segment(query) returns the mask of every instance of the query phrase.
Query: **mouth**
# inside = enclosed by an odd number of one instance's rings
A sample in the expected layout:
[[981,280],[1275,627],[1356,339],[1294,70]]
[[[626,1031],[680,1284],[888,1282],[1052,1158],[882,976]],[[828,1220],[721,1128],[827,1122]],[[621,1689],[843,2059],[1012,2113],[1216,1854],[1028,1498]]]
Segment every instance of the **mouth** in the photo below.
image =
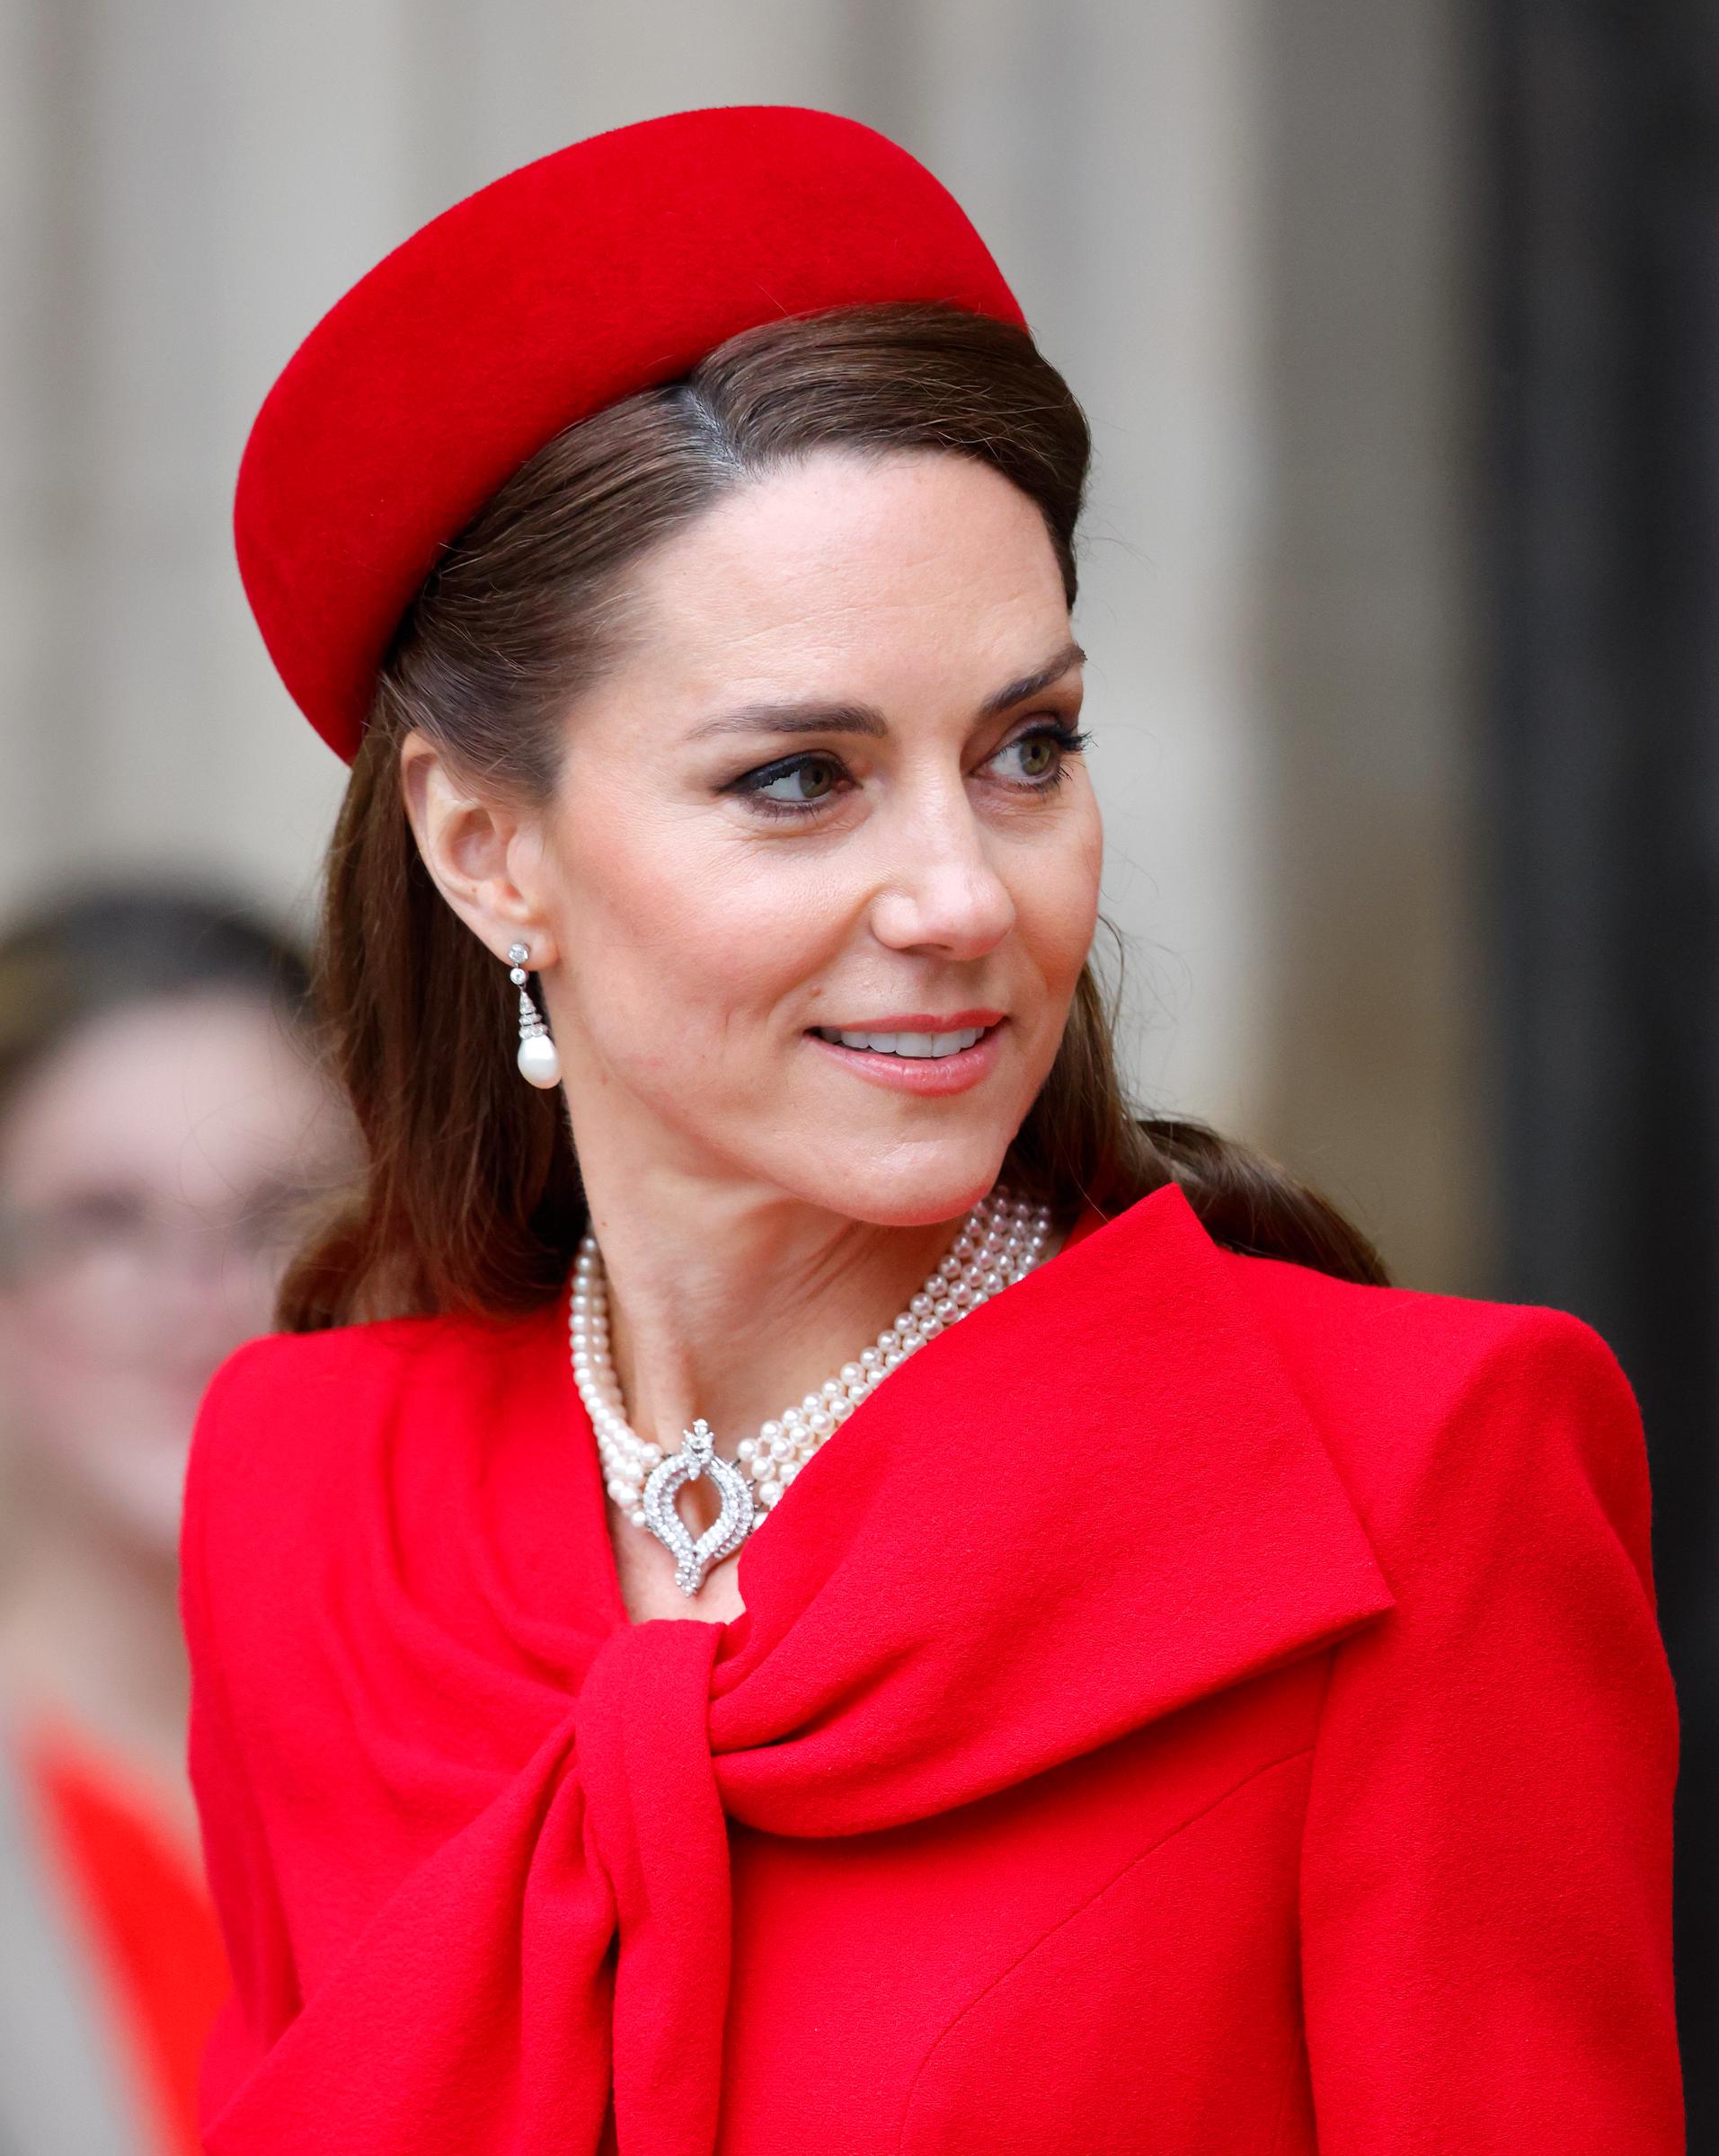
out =
[[817,1038],[856,1051],[895,1056],[916,1060],[942,1060],[972,1048],[990,1029],[981,1024],[935,1032],[902,1030],[887,1032],[818,1028],[812,1029]]
[[1001,1032],[1006,1021],[1001,1012],[972,1011],[938,1017],[924,1013],[879,1028],[820,1027],[809,1029],[806,1038],[858,1076],[910,1093],[940,1095],[962,1091],[982,1081],[997,1064]]

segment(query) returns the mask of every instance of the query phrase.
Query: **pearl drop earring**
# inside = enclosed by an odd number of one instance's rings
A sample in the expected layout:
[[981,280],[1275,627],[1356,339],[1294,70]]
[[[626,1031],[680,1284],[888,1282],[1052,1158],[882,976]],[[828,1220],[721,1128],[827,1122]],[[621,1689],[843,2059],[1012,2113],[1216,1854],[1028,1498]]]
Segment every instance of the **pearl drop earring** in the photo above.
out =
[[509,949],[509,979],[519,990],[518,1066],[523,1077],[535,1087],[546,1090],[558,1085],[562,1074],[558,1051],[544,1021],[526,988],[529,948],[522,943],[513,943]]

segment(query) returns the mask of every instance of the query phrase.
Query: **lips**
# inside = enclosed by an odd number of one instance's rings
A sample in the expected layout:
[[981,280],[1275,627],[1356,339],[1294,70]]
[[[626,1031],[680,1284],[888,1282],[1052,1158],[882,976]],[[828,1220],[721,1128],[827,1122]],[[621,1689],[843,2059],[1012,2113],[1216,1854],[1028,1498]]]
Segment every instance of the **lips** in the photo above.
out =
[[820,1028],[808,1029],[804,1037],[808,1048],[840,1065],[855,1077],[897,1093],[926,1098],[961,1094],[981,1083],[998,1065],[1007,1021],[998,1013],[958,1012],[944,1018],[928,1017],[910,1028],[895,1021],[887,1028]]

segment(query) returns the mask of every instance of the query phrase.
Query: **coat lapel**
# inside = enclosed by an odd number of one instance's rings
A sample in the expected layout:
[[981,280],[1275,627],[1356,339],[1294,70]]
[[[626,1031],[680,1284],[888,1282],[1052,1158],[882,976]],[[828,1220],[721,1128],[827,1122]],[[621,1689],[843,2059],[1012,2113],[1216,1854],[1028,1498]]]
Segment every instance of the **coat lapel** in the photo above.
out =
[[1008,1785],[1315,1648],[1390,1607],[1393,1601],[1353,1507],[1227,1254],[1211,1242],[1180,1188],[1170,1185],[1141,1201],[917,1353],[814,1458],[740,1560],[746,1616],[725,1630],[713,1677],[711,1732],[726,1806],[735,1816],[777,1832],[828,1833],[895,1825]]

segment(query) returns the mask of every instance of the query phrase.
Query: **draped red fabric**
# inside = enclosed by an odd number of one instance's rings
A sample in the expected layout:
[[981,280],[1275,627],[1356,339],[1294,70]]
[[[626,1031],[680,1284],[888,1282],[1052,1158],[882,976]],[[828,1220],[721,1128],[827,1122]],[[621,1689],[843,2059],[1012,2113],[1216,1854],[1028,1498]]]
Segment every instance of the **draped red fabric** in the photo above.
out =
[[[739,1560],[746,1613],[732,1623],[625,1621],[589,1427],[565,1371],[564,1312],[503,1327],[422,1320],[252,1346],[217,1379],[198,1428],[188,1489],[184,1604],[195,1671],[193,1770],[237,1987],[205,2066],[211,2155],[699,2156],[768,2148],[1306,2150],[1671,2151],[1678,2125],[1664,1862],[1675,1726],[1653,1619],[1641,1435],[1626,1384],[1598,1337],[1561,1314],[1356,1287],[1216,1249],[1177,1190],[1165,1189],[1083,1240],[904,1364],[815,1457]],[[1089,2038],[1115,2012],[1146,2062],[1137,2130],[1114,2106],[1135,2065]],[[1028,1993],[1126,1894],[1166,1898]],[[976,2117],[963,2075],[992,2088],[1026,2046],[1036,2067]],[[1245,2016],[1236,2050],[1199,2001]],[[987,2028],[1030,1997],[988,2065]],[[805,2026],[765,2008],[775,1984]]]

